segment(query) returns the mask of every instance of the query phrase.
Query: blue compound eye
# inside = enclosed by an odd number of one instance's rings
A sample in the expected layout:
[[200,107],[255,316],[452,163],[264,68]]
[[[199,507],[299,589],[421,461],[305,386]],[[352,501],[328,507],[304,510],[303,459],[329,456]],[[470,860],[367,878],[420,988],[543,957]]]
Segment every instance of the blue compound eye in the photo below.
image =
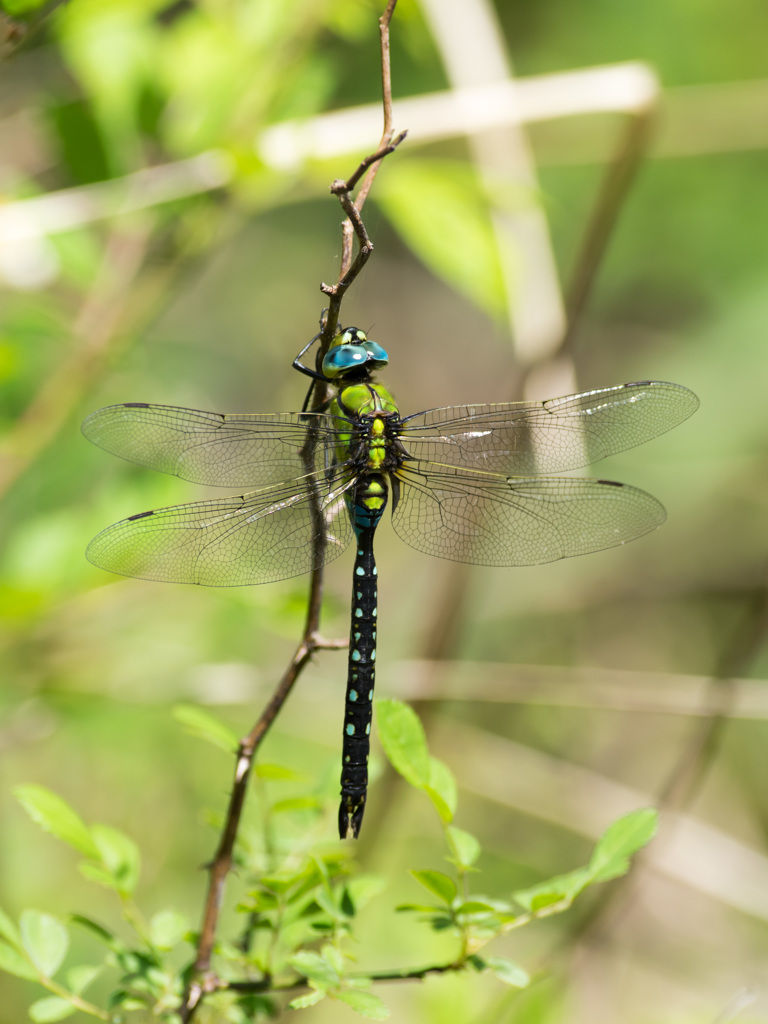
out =
[[367,341],[360,346],[368,353],[368,362],[373,365],[374,370],[388,364],[388,354],[377,342]]
[[327,377],[332,378],[340,375],[352,369],[364,366],[370,357],[362,345],[342,344],[330,350],[324,358],[322,366],[323,372]]

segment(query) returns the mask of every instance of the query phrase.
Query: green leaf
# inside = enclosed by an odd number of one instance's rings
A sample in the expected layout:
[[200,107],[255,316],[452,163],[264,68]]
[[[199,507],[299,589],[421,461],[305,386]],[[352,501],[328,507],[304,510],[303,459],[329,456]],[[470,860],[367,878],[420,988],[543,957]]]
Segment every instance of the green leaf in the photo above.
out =
[[103,969],[102,966],[86,965],[78,965],[69,969],[66,973],[67,984],[70,990],[78,995],[82,994],[93,982]]
[[289,958],[289,963],[296,971],[316,984],[324,988],[334,987],[340,984],[341,979],[338,973],[328,961],[318,953],[309,951],[301,951]]
[[312,795],[304,795],[277,801],[271,807],[272,813],[282,813],[306,810],[315,810],[322,806],[322,801],[319,797]]
[[429,923],[433,929],[433,930],[438,931],[446,930],[450,928],[454,928],[454,922],[452,918],[446,915],[437,914],[429,919]]
[[356,908],[351,896],[348,888],[345,885],[342,889],[339,905],[340,909],[345,916],[349,918],[354,917],[356,912]]
[[47,977],[52,977],[61,965],[66,954],[69,944],[69,938],[67,930],[63,923],[50,914],[30,909],[22,912],[20,920],[21,935],[23,947],[38,970]]
[[376,201],[382,205],[396,229],[410,247],[434,273],[461,291],[482,309],[494,316],[504,315],[506,301],[501,266],[487,200],[474,172],[464,162],[408,159],[393,162],[377,180]]
[[422,885],[448,905],[452,903],[457,894],[457,888],[455,882],[448,876],[441,872],[432,870],[412,870],[411,873]]
[[386,889],[387,883],[383,877],[376,875],[368,874],[358,876],[346,882],[346,886],[353,904],[355,912],[362,910],[369,902]]
[[329,963],[334,971],[340,976],[344,973],[345,965],[344,956],[338,948],[329,944],[327,944],[322,947],[321,953],[322,957]]
[[279,894],[287,892],[296,882],[296,876],[293,874],[287,874],[283,876],[275,874],[276,875],[266,875],[261,878],[261,885],[266,889]]
[[457,804],[457,788],[455,778],[446,764],[436,758],[430,757],[430,773],[429,784],[424,789],[429,796],[443,821],[448,822],[453,820]]
[[463,868],[468,868],[475,863],[481,851],[480,842],[471,834],[454,826],[449,826],[447,830],[448,837],[454,857],[454,863]]
[[457,914],[497,914],[497,908],[490,904],[475,900],[470,900],[459,905],[455,910]]
[[274,893],[258,891],[249,894],[248,898],[236,908],[241,912],[262,914],[273,910],[279,905],[279,901]]
[[30,980],[38,980],[40,974],[33,965],[19,952],[4,942],[0,941],[0,970],[18,977]]
[[4,937],[11,945],[18,949],[21,949],[21,940],[18,928],[9,916],[0,909],[0,936]]
[[430,784],[430,759],[423,727],[416,713],[407,705],[395,700],[388,699],[376,701],[377,730],[382,746],[392,766],[412,785],[422,790]]
[[109,826],[101,825],[94,825],[91,830],[91,834],[98,850],[101,861],[111,877],[115,888],[120,892],[126,894],[132,893],[138,881],[140,869],[140,855],[136,843],[122,832]]
[[96,864],[89,862],[82,862],[77,866],[80,873],[87,879],[114,890],[116,887],[114,878],[111,873],[104,868]]
[[517,964],[512,961],[502,957],[498,957],[494,956],[485,958],[486,967],[492,971],[498,979],[508,985],[519,988],[524,988],[528,986],[531,979],[527,972]]
[[239,746],[239,740],[230,728],[208,713],[193,705],[182,704],[175,707],[172,713],[174,718],[184,726],[189,734],[204,740],[225,751],[232,754],[237,753]]
[[289,1008],[305,1008],[316,1004],[326,997],[325,992],[317,990],[303,996],[298,997],[290,1001]]
[[567,909],[575,898],[592,880],[589,870],[585,868],[580,868],[573,872],[552,878],[527,889],[517,891],[513,894],[515,901],[525,908],[529,913],[535,913],[559,903],[563,903],[563,909]]
[[121,942],[115,938],[115,936],[96,922],[84,916],[77,914],[73,914],[70,918],[73,924],[77,924],[84,928],[99,941],[113,951],[121,951],[125,948]]
[[[123,990],[117,990],[109,995],[107,1002],[107,1006],[110,1010],[118,1008],[125,1011],[139,1011],[148,1009],[146,1001],[139,998],[129,991]],[[117,1017],[118,1022],[122,1020],[122,1017]]]
[[56,996],[39,999],[28,1008],[29,1017],[37,1024],[46,1024],[66,1018],[75,1012],[75,1008],[70,1001]]
[[454,857],[454,862],[461,867],[471,867],[480,855],[482,849],[478,840],[462,828],[458,828],[454,825],[449,825],[446,830]]
[[433,914],[437,912],[442,914],[442,907],[432,905],[408,903],[409,904],[400,904],[395,907],[395,912],[416,912]]
[[317,891],[314,895],[314,902],[333,920],[339,922],[345,919],[348,915],[342,912],[337,905],[334,894],[323,891]]
[[379,1020],[388,1019],[390,1011],[381,999],[374,993],[352,989],[345,989],[334,995],[336,999],[345,1003],[362,1015],[370,1019]]
[[658,812],[652,808],[646,808],[629,813],[612,824],[598,841],[593,852],[589,865],[589,870],[594,881],[605,881],[625,874],[630,867],[629,857],[648,843],[656,833],[658,825]]
[[126,949],[115,952],[114,960],[118,966],[125,974],[138,975],[144,975],[147,967],[147,959],[139,954],[126,948]]
[[187,919],[184,915],[175,910],[169,909],[154,915],[150,922],[150,937],[153,944],[161,950],[170,950],[182,940],[189,926]]
[[17,787],[14,792],[16,797],[33,820],[45,830],[76,849],[85,856],[96,858],[98,853],[88,828],[72,808],[59,796],[45,787],[33,784],[26,784]]
[[[252,993],[244,993],[236,998],[235,1009],[231,1017],[227,1014],[229,1020],[234,1024],[252,1024],[257,1021],[268,1020],[273,1020],[280,1016],[280,1012],[274,1000],[269,997]],[[172,1014],[167,1024],[174,1024]],[[214,1024],[223,1024],[221,1017]]]
[[46,0],[4,0],[2,7],[5,12],[15,16],[19,16],[36,10],[44,6]]
[[659,814],[653,809],[644,809],[629,813],[611,825],[597,843],[588,866],[545,881],[528,889],[513,893],[516,901],[530,912],[535,914],[560,903],[565,910],[583,889],[596,882],[602,882],[625,874],[629,867],[629,857],[648,842],[656,832]]
[[267,763],[257,763],[254,767],[253,772],[256,777],[269,781],[305,781],[305,776],[300,773],[279,764]]

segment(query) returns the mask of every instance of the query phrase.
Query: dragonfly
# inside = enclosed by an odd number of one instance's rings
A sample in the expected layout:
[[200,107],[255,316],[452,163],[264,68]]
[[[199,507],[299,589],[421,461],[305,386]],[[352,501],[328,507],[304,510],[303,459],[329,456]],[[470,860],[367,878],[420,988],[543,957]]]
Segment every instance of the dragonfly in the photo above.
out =
[[331,397],[317,409],[303,412],[226,414],[138,402],[108,406],[87,416],[82,429],[88,440],[125,460],[199,484],[248,489],[239,495],[191,502],[132,515],[100,532],[87,546],[87,558],[98,567],[125,576],[176,583],[222,586],[265,584],[312,571],[340,556],[354,537],[350,641],[343,732],[339,837],[358,838],[366,803],[376,655],[378,606],[374,535],[388,505],[395,534],[417,551],[451,560],[485,566],[525,566],[593,552],[631,541],[660,526],[667,516],[660,502],[642,490],[609,480],[556,476],[641,444],[680,424],[698,409],[698,397],[684,386],[660,381],[633,382],[540,402],[477,404],[437,408],[402,417],[391,393],[374,375],[389,363],[387,351],[357,327],[341,328],[314,370],[300,362],[316,337],[296,356],[294,367],[328,387]]

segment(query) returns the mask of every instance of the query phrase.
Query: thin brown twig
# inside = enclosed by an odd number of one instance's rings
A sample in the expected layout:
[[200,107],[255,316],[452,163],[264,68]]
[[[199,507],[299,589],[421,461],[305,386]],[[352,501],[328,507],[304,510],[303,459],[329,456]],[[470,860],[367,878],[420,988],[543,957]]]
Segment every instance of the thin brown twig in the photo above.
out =
[[[391,140],[393,119],[392,114],[391,83],[391,69],[389,27],[397,0],[389,0],[384,14],[379,21],[380,33],[382,96],[384,119],[383,130],[379,150],[387,146]],[[353,224],[347,221],[342,228],[342,252],[340,280],[344,277],[352,262],[352,244]],[[357,211],[361,211],[377,172],[372,166],[371,172],[364,181],[356,200]],[[349,189],[353,188],[360,176],[367,168],[363,166],[364,161],[350,180]]]
[[[373,250],[373,245],[368,235],[360,214],[360,194],[354,202],[350,196],[350,192],[362,173],[368,168],[368,173],[361,189],[368,183],[369,189],[381,160],[387,155],[393,152],[406,136],[405,130],[391,143],[381,148],[363,160],[354,174],[346,182],[340,179],[335,180],[331,186],[330,192],[337,196],[347,216],[342,228],[344,258],[342,262],[342,272],[336,285],[332,286],[321,284],[321,290],[331,298],[331,302],[338,309],[347,290],[359,274]],[[357,236],[359,243],[358,254],[351,262],[351,238],[353,233]],[[334,324],[333,333],[337,329]]]
[[234,780],[224,825],[216,852],[209,869],[209,880],[196,957],[193,967],[193,979],[185,995],[180,1014],[183,1022],[190,1021],[204,995],[221,988],[218,978],[210,973],[211,958],[226,880],[231,868],[233,851],[238,832],[255,753],[291,691],[301,672],[317,649],[338,646],[320,641],[316,634],[322,597],[322,569],[317,569],[313,572],[310,590],[309,614],[304,636],[269,702],[250,732],[240,741],[235,767]]
[[[356,170],[346,183],[339,181],[333,183],[330,190],[333,194],[337,194],[341,191],[351,191],[365,172],[395,150],[407,136],[407,131],[402,131],[393,141],[385,145],[381,145],[379,149],[362,160]],[[369,184],[364,196],[362,187],[355,201],[355,205],[359,213],[370,188]],[[386,135],[391,134],[387,131]]]
[[[364,159],[347,182],[337,179],[331,187],[331,192],[337,196],[347,216],[342,228],[342,250],[339,276],[336,286],[321,285],[322,292],[329,296],[329,304],[320,340],[320,352],[325,352],[337,330],[341,302],[346,291],[362,269],[374,248],[359,215],[371,188],[382,159],[397,148],[406,136],[406,131],[393,140],[393,126],[389,26],[398,0],[388,0],[385,11],[379,21],[380,36],[383,118],[384,122],[381,140],[375,152]],[[350,193],[364,173],[364,178],[354,202],[350,198]],[[357,256],[353,262],[352,251],[353,234],[357,236],[359,245]]]
[[[249,733],[240,741],[229,803],[217,850],[209,867],[209,878],[196,956],[179,1011],[182,1024],[189,1024],[205,995],[225,987],[210,966],[226,880],[229,873],[255,754],[302,672],[316,650],[346,648],[347,641],[324,641],[318,635],[322,599],[324,551],[326,542],[326,529],[320,494],[315,490],[311,495],[314,536],[313,565],[306,622],[302,639],[266,707]],[[330,191],[337,196],[347,216],[343,231],[348,231],[349,244],[344,243],[339,279],[335,286],[321,285],[321,290],[331,298],[319,338],[321,350],[328,345],[336,330],[342,298],[364,265],[373,249],[360,215],[360,210],[370,189],[381,160],[399,145],[405,133],[392,142],[391,80],[389,54],[389,25],[397,0],[388,0],[386,11],[380,21],[384,122],[384,134],[376,151],[364,159],[347,182],[337,178]],[[317,439],[310,428],[302,454],[308,475],[312,476],[314,451]],[[325,401],[324,388],[316,381],[312,405],[315,409]],[[351,260],[351,240],[353,232],[359,239],[359,249],[355,261]],[[351,200],[350,192],[364,173],[365,177],[356,201]]]
[[[211,959],[226,880],[232,865],[234,846],[237,838],[255,754],[313,653],[321,647],[335,649],[345,645],[337,641],[322,641],[317,632],[321,613],[326,534],[319,484],[315,481],[310,494],[313,531],[313,570],[310,585],[307,616],[301,642],[268,703],[248,735],[240,741],[229,803],[218,847],[209,868],[209,880],[197,950],[190,981],[180,1011],[182,1022],[190,1021],[204,994],[217,990],[220,981],[210,970]],[[312,425],[301,453],[308,479],[315,480],[312,472],[317,435],[317,424]]]
[[49,2],[40,6],[33,12],[29,10],[20,10],[20,16],[13,18],[5,13],[0,14],[0,59],[6,60],[22,49],[28,49],[44,26],[54,13],[56,9],[64,4],[67,0],[49,0]]
[[[360,980],[373,983],[421,980],[431,974],[441,974],[464,971],[467,967],[466,961],[460,960],[451,963],[430,965],[419,968],[396,968],[385,971],[360,974],[351,974],[346,978],[350,981]],[[269,977],[258,981],[236,982],[220,982],[218,988],[225,991],[234,991],[242,993],[267,993],[274,994],[289,993],[310,987],[304,977],[282,985],[275,985]]]

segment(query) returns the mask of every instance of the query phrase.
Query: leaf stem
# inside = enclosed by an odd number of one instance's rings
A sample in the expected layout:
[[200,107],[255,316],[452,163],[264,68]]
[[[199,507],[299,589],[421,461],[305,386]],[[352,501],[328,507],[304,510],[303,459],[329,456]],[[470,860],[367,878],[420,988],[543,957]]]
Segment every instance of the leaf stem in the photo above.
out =
[[76,1009],[102,1020],[107,1021],[110,1019],[109,1014],[103,1011],[96,1006],[60,985],[51,978],[46,975],[41,974],[39,977],[40,984],[45,988],[57,996],[69,1002]]

